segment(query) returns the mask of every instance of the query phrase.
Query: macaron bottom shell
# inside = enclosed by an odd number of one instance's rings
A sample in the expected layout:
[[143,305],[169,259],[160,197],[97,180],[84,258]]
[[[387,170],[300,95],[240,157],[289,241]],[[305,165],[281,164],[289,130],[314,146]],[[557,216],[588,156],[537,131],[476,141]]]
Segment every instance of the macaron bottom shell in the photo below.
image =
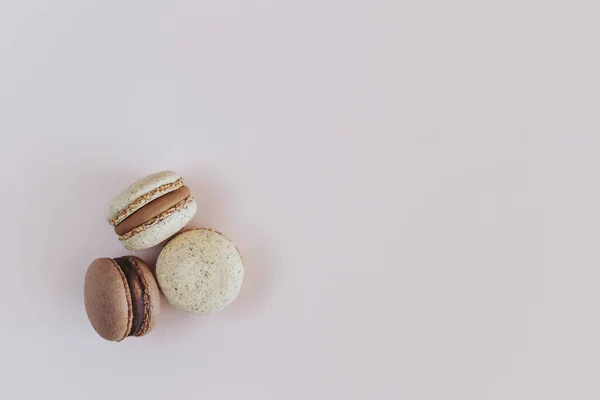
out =
[[230,240],[218,232],[208,229],[191,229],[180,234],[167,243],[159,255],[157,262],[156,274],[159,285],[163,293],[171,305],[183,311],[198,314],[211,314],[221,311],[235,300],[241,288],[244,274],[243,262],[239,251]]

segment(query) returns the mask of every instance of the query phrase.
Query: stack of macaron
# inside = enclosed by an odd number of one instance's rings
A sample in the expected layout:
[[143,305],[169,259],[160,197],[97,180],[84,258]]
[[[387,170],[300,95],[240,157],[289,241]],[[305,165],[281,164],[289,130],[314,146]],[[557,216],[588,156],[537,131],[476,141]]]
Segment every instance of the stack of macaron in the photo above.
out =
[[125,248],[135,251],[153,247],[170,239],[160,252],[156,265],[156,279],[148,265],[138,257],[98,258],[89,265],[85,278],[84,289],[85,308],[92,326],[102,338],[112,341],[120,341],[129,336],[143,336],[151,331],[160,313],[160,290],[174,308],[197,314],[211,314],[222,310],[236,298],[240,290],[244,273],[243,261],[239,251],[231,241],[219,232],[209,229],[192,229],[179,233],[197,212],[197,205],[188,187],[183,184],[183,179],[172,171],[162,171],[136,181],[114,198],[106,209],[105,216]]

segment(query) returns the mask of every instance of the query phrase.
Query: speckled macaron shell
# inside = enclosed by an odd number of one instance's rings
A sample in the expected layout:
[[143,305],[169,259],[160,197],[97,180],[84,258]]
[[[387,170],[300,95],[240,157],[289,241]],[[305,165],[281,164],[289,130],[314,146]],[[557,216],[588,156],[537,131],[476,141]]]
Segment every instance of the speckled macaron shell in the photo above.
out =
[[135,251],[149,248],[155,246],[174,235],[184,227],[193,217],[197,210],[197,203],[191,198],[189,204],[184,208],[172,214],[165,219],[160,221],[132,236],[126,239],[120,239],[122,243],[127,249]]
[[[171,191],[176,190],[184,184],[179,184],[181,177],[174,172],[170,171],[162,171],[142,178],[131,185],[123,191],[111,201],[105,212],[105,218],[112,226],[116,225],[140,208],[157,198]],[[173,185],[164,191],[155,193],[155,196],[151,196],[133,207],[130,207],[135,200],[154,191],[166,185]]]
[[198,314],[210,314],[220,311],[235,300],[241,288],[244,273],[243,260],[238,250],[230,240],[218,232],[207,229],[193,229],[180,234],[167,243],[159,255],[156,270],[158,282],[163,293],[172,306],[181,310]]
[[[105,339],[111,341],[121,341],[129,335],[132,328],[133,316],[132,296],[124,273],[116,261],[110,258],[100,258],[93,261],[88,268],[85,278],[84,287],[84,298],[85,308],[90,322],[98,334]],[[155,279],[151,271],[144,261],[136,257],[128,256],[127,258],[135,269],[141,281],[144,291],[144,303],[145,311],[143,317],[143,329],[135,336],[144,336],[151,331],[160,314],[160,292]]]

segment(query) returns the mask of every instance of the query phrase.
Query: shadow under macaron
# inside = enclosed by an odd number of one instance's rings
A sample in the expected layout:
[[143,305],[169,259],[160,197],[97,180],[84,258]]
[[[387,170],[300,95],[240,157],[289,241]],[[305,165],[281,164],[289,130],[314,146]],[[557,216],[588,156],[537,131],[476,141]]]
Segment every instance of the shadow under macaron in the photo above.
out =
[[254,310],[263,305],[266,300],[273,272],[273,267],[271,258],[264,243],[256,243],[249,240],[245,240],[242,246],[238,246],[238,250],[242,256],[244,267],[244,277],[240,292],[235,301],[224,310],[232,315],[249,314]]

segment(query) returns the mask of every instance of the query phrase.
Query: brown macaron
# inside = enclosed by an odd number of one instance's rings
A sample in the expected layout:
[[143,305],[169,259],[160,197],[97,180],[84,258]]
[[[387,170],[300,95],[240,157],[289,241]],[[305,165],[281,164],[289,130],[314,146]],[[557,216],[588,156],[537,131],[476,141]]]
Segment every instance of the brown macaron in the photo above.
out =
[[85,308],[89,319],[93,327],[100,336],[107,340],[114,341],[120,341],[129,336],[143,336],[151,331],[160,313],[160,292],[155,279],[150,269],[142,259],[132,256],[127,256],[114,259],[106,258],[98,258],[89,265],[85,278],[84,291]]

